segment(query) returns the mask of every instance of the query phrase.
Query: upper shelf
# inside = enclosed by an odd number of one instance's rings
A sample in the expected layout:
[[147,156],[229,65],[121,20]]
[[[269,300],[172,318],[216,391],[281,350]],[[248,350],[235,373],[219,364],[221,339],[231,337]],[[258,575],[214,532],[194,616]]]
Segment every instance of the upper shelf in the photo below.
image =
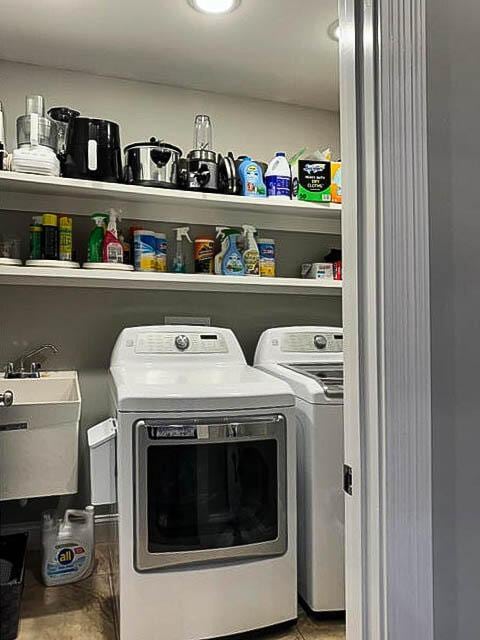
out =
[[125,219],[211,225],[222,225],[237,226],[243,224],[251,224],[261,229],[340,235],[341,231],[341,205],[308,203],[295,200],[283,202],[270,199],[259,199],[219,194],[212,194],[92,181],[0,171],[0,210],[14,211],[68,213],[75,215],[89,215],[93,212],[113,206],[123,209]]

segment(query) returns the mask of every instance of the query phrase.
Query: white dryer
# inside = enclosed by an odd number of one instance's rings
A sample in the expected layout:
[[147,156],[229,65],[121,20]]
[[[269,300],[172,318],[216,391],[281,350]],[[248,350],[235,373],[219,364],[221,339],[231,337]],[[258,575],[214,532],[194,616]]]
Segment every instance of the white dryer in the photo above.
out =
[[343,451],[344,434],[343,417],[343,331],[338,327],[301,327],[276,328],[265,331],[260,338],[255,355],[255,366],[289,383],[296,396],[297,420],[297,446],[298,570],[298,588],[300,596],[313,612],[323,613],[344,611],[345,607],[344,536]]
[[[296,572],[295,411],[295,400],[288,385],[247,365],[238,341],[229,329],[182,326],[155,326],[124,329],[117,340],[111,359],[111,386],[117,425],[116,445],[119,528],[119,550],[120,640],[195,640],[220,637],[289,622],[297,618]],[[99,438],[91,437],[92,443],[109,442],[104,423]]]

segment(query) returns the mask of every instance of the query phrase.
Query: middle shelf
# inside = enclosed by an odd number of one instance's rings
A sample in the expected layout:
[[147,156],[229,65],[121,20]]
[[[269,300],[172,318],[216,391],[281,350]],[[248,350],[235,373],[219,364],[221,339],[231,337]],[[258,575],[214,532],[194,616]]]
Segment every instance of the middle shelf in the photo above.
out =
[[202,193],[72,179],[0,171],[0,210],[11,211],[65,213],[72,215],[89,215],[93,212],[115,207],[123,210],[123,217],[130,220],[182,223],[217,226],[237,226],[243,224],[251,224],[261,229],[335,235],[341,234],[341,205],[294,201],[279,202],[269,198],[257,199],[240,196]]
[[0,266],[0,285],[11,285],[91,288],[196,291],[206,292],[284,294],[324,296],[338,296],[342,294],[342,282],[331,280],[312,280],[296,278],[267,278],[243,276],[225,276],[202,274],[181,274],[134,272],[101,271],[77,269],[11,266]]

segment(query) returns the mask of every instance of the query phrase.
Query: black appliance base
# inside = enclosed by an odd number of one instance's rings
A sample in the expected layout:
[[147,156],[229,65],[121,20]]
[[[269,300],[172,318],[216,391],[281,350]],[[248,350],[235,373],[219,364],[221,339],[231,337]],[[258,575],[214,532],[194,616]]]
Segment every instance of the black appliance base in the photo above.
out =
[[310,606],[299,595],[299,601],[303,609],[307,612],[309,616],[314,618],[318,620],[326,620],[324,621],[333,620],[345,620],[346,616],[345,610],[331,611],[316,611],[310,608]]

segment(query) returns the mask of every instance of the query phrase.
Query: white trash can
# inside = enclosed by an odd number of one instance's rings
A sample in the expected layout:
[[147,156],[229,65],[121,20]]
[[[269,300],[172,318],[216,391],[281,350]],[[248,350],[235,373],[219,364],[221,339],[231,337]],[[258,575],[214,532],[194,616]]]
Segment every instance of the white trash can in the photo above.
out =
[[116,433],[117,429],[116,422],[112,417],[88,429],[88,441],[90,453],[91,497],[91,504],[96,505],[112,504],[117,501],[116,482]]

